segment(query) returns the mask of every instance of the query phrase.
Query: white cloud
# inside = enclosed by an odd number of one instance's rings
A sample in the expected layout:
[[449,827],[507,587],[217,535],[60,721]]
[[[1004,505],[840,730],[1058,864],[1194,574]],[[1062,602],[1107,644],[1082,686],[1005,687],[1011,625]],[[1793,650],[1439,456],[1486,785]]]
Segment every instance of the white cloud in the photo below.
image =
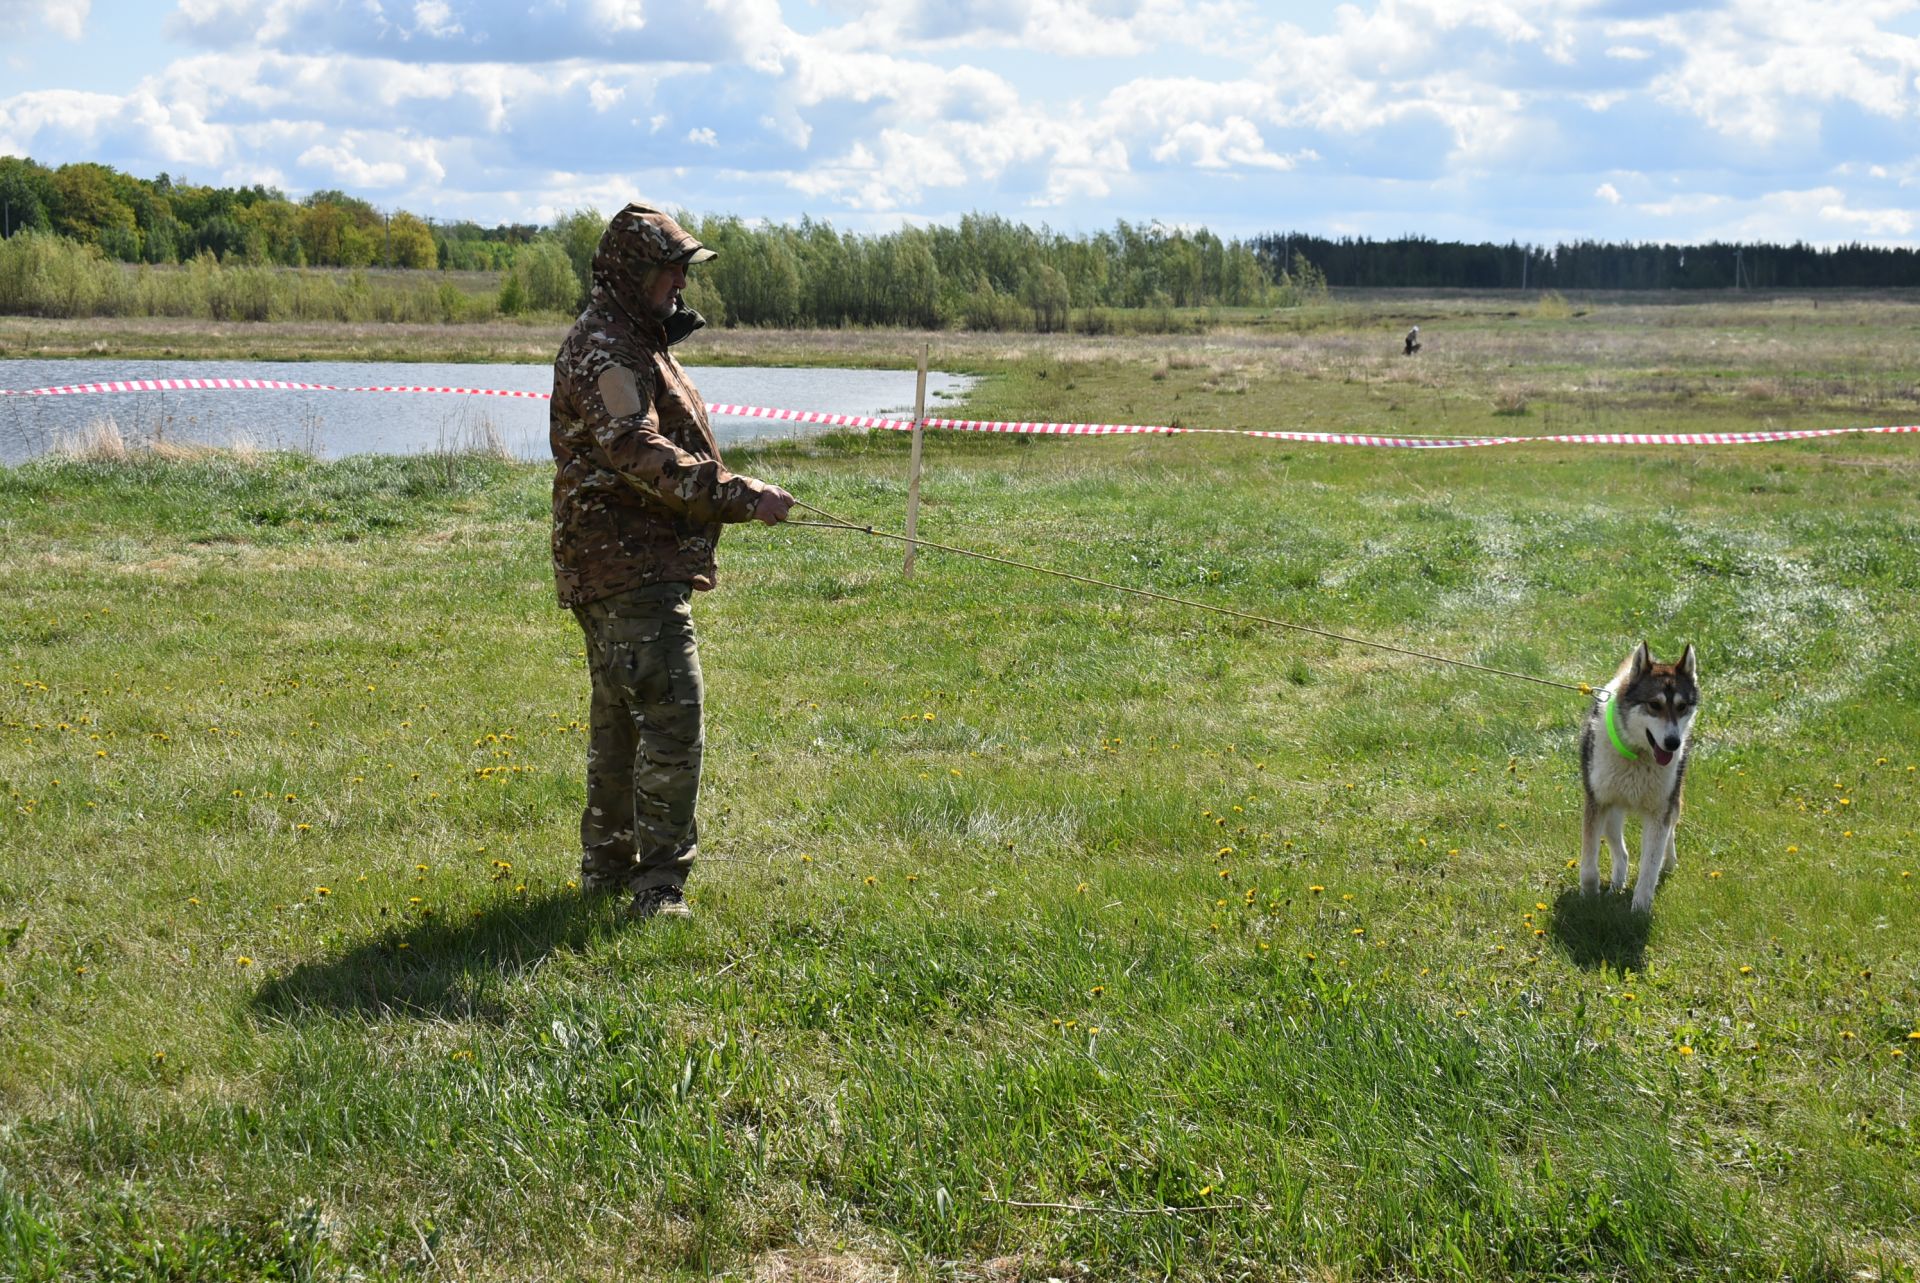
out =
[[647,25],[641,0],[590,0],[589,8],[591,19],[596,25],[613,32],[639,31]]
[[1247,166],[1283,171],[1294,168],[1300,157],[1277,155],[1268,149],[1257,128],[1243,116],[1230,116],[1219,126],[1193,121],[1178,126],[1152,153],[1154,159],[1166,162],[1184,160],[1198,168],[1219,170]]
[[92,0],[0,0],[0,35],[21,36],[40,25],[62,38],[77,40],[84,36]]
[[353,132],[342,135],[333,145],[315,144],[299,154],[296,163],[352,188],[393,188],[412,180],[417,184],[436,182],[446,178],[446,170],[438,158],[436,144],[384,135]]
[[588,84],[589,99],[597,112],[604,113],[620,101],[625,95],[626,91],[624,87],[612,86],[600,78],[596,78]]
[[1611,205],[1619,205],[1622,199],[1621,195],[1611,182],[1603,182],[1595,190],[1594,195]]
[[701,127],[690,130],[686,136],[686,140],[691,143],[702,146],[711,147],[717,146],[717,137],[714,130],[710,128]]
[[463,33],[464,28],[462,24],[454,20],[451,8],[444,0],[418,0],[414,6],[415,30],[437,38],[449,38]]
[[1656,100],[1699,118],[1718,132],[1763,146],[1818,131],[1821,106],[1842,103],[1894,121],[1916,116],[1916,76],[1920,76],[1920,39],[1888,28],[1891,21],[1914,11],[1912,0],[1733,0],[1722,7],[1691,10],[1643,23],[1620,24],[1619,28],[1666,45],[1680,56],[1677,65],[1654,80],[1651,87]]

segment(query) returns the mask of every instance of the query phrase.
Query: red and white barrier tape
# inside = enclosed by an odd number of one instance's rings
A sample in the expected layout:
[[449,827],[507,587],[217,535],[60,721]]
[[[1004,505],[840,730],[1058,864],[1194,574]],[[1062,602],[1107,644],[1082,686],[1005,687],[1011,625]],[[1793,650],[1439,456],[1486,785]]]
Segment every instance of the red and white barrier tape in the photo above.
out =
[[[1434,450],[1529,444],[1616,445],[1720,445],[1753,444],[1854,435],[1920,434],[1920,424],[1718,433],[1640,434],[1616,433],[1438,438],[1296,431],[1193,428],[1179,426],[965,420],[928,417],[922,426],[940,430],[1029,435],[1231,435],[1314,444]],[[291,381],[238,378],[165,378],[110,381],[26,389],[0,389],[0,396],[41,397],[182,390],[276,390],[336,392],[443,394],[550,400],[548,392],[442,386],[373,385],[352,387]],[[708,414],[911,432],[912,420],[726,404],[708,404]]]

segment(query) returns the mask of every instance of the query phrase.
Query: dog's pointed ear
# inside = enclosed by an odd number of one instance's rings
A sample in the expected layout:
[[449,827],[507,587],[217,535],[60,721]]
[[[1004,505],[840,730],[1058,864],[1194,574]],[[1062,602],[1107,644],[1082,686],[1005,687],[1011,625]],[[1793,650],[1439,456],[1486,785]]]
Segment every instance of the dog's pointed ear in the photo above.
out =
[[1687,679],[1692,680],[1696,678],[1696,658],[1694,649],[1691,643],[1687,643],[1680,658],[1677,662],[1677,671]]
[[1628,662],[1628,670],[1631,678],[1636,678],[1647,671],[1653,663],[1647,641],[1642,640],[1632,653]]

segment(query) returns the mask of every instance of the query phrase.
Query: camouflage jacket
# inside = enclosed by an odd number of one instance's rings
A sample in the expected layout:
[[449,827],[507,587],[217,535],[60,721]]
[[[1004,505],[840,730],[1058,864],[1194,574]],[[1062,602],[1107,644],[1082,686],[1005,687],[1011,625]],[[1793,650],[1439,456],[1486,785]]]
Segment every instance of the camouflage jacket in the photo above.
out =
[[552,503],[552,553],[560,604],[570,607],[657,582],[689,582],[700,591],[714,587],[720,524],[750,520],[763,486],[725,469],[709,427],[703,399],[669,349],[667,330],[658,322],[634,315],[598,288],[592,302],[565,338],[555,361],[549,438],[556,465]]

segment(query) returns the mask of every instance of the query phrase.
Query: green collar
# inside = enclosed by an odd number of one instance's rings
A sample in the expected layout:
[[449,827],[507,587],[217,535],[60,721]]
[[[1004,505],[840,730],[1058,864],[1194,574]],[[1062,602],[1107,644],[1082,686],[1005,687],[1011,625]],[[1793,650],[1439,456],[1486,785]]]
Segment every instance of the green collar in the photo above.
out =
[[1637,752],[1629,748],[1623,739],[1618,728],[1615,710],[1617,695],[1610,694],[1604,705],[1604,719],[1606,730],[1615,749],[1627,760],[1638,760]]

